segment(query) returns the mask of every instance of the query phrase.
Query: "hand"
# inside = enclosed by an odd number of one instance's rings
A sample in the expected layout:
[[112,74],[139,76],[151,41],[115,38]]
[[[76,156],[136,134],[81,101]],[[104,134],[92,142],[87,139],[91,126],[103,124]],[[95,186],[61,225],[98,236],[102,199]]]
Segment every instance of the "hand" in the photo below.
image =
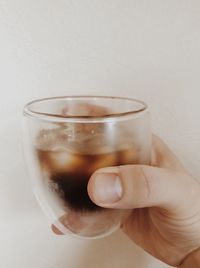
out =
[[88,192],[93,202],[100,206],[109,208],[132,209],[132,213],[123,224],[122,229],[134,242],[155,257],[168,264],[174,266],[179,266],[188,255],[200,247],[200,185],[185,169],[175,156],[163,142],[158,138],[154,136],[152,150],[152,161],[151,166],[139,165],[133,165],[103,168],[95,172],[90,179],[88,186]]

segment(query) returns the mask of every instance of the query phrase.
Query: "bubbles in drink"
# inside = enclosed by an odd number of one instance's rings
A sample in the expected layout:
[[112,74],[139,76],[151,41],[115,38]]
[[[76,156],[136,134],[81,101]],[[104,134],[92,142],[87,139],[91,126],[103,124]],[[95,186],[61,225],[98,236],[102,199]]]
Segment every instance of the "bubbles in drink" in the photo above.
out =
[[102,208],[93,203],[88,194],[87,188],[89,179],[94,172],[101,168],[130,164],[149,163],[150,139],[149,126],[148,122],[138,116],[133,118],[131,115],[123,116],[122,115],[132,109],[127,99],[121,110],[119,100],[103,98],[75,98],[61,98],[39,102],[33,105],[33,110],[37,111],[36,116],[31,116],[27,122],[27,136],[29,140],[29,145],[27,144],[28,157],[32,174],[34,191],[39,202],[42,208],[49,218],[51,223],[60,231],[65,234],[70,232],[82,237],[100,237],[109,234],[118,228],[124,219],[131,212],[126,210]]
[[54,129],[40,131],[38,136],[37,151],[37,155],[42,173],[48,174],[48,183],[52,192],[58,196],[63,202],[63,206],[67,208],[68,207],[75,211],[96,211],[102,209],[92,202],[87,193],[87,185],[90,177],[97,169],[109,166],[116,166],[124,164],[137,163],[137,154],[133,149],[124,145],[125,148],[116,148],[116,149],[109,145],[105,145],[105,138],[103,143],[99,137],[100,133],[97,133],[97,130],[93,126],[95,134],[89,136],[87,132],[83,132],[76,128],[75,140],[71,140],[68,138],[70,126],[60,126]]
[[[137,141],[127,131],[122,122],[121,128],[110,121],[110,124],[97,122],[84,123],[76,122],[65,122],[63,123],[57,123],[50,129],[43,129],[39,131],[36,142],[36,156],[39,164],[42,180],[44,181],[43,186],[46,190],[47,202],[54,208],[57,218],[55,222],[60,229],[65,228],[67,229],[62,231],[66,234],[66,230],[70,230],[74,233],[84,236],[95,236],[99,234],[104,233],[119,225],[122,219],[128,212],[114,209],[107,209],[100,207],[93,203],[88,194],[87,189],[88,182],[92,174],[97,170],[104,167],[138,163],[138,154],[139,150]],[[71,115],[76,116],[82,115],[87,116],[93,115],[98,116],[110,114],[107,109],[103,109],[102,107],[90,106],[83,104],[78,107],[70,106],[63,108],[62,113],[63,116]]]

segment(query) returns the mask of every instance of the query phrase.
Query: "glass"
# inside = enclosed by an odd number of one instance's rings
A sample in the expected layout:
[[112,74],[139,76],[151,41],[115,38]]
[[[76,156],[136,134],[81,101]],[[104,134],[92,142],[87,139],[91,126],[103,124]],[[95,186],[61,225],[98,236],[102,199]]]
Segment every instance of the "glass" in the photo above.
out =
[[151,140],[150,115],[146,104],[141,101],[127,98],[94,96],[77,96],[75,97],[58,97],[36,100],[29,103],[24,107],[24,128],[23,126],[25,155],[31,179],[34,192],[41,207],[49,219],[52,225],[63,234],[71,234],[79,237],[90,238],[96,238],[105,236],[111,233],[117,229],[129,214],[131,210],[109,209],[101,208],[93,203],[89,197],[87,191],[87,184],[90,177],[94,171],[102,167],[123,165],[130,164],[150,164]]

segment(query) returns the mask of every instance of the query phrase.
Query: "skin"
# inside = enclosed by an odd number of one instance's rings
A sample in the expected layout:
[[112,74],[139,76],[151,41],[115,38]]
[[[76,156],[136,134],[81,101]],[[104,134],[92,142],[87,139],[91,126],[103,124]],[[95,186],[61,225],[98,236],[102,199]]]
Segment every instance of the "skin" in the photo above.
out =
[[[152,159],[151,166],[135,165],[107,168],[101,169],[94,173],[89,182],[88,191],[91,198],[98,205],[111,208],[133,209],[131,214],[123,224],[122,229],[128,236],[132,240],[146,251],[158,259],[172,266],[177,266],[181,264],[188,254],[196,250],[200,245],[200,185],[185,169],[180,162],[162,140],[154,136],[152,150]],[[122,195],[115,202],[111,203],[102,202],[101,198],[99,198],[95,183],[95,177],[100,174],[108,179],[108,176],[115,174],[120,178],[122,185]]]
[[[88,193],[92,201],[100,206],[108,208],[114,208],[127,209],[131,210],[130,216],[126,219],[121,228],[129,238],[149,253],[158,259],[170,265],[188,268],[193,268],[200,267],[200,227],[200,183],[192,177],[173,153],[168,147],[160,138],[153,136],[151,166],[139,165],[133,165],[114,167],[110,167],[97,170],[90,179],[88,185]],[[108,187],[107,183],[110,177],[113,181],[115,177],[120,181],[121,190],[116,197],[112,196],[112,201],[106,198],[105,194]],[[97,107],[85,104],[78,108],[90,111],[89,114],[100,115],[102,107]],[[56,234],[62,234],[55,226],[51,227]],[[103,200],[98,190],[104,193]],[[100,179],[101,183],[97,185],[97,178]],[[107,114],[103,109],[102,114]],[[67,110],[62,112],[67,114]],[[99,189],[98,185],[102,188]]]

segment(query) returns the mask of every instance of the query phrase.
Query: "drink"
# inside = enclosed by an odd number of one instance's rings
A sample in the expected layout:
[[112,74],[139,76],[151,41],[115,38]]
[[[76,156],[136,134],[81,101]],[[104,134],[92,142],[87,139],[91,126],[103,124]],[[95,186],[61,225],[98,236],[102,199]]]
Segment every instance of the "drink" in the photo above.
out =
[[[44,188],[44,192],[50,205],[58,207],[54,210],[62,210],[62,216],[58,219],[60,223],[73,233],[84,236],[90,235],[95,236],[98,232],[102,232],[111,226],[116,226],[126,213],[118,210],[102,208],[93,203],[88,194],[87,189],[88,182],[92,174],[100,168],[111,166],[116,166],[128,164],[138,163],[139,159],[138,157],[139,147],[131,140],[126,138],[123,132],[114,138],[122,141],[117,144],[113,144],[112,140],[106,132],[105,125],[93,124],[77,124],[72,126],[69,124],[60,124],[52,129],[46,129],[39,131],[36,143],[36,157],[40,172],[40,178],[43,182],[41,187]],[[71,130],[73,133],[73,139],[71,139]]]
[[115,166],[134,163],[138,161],[137,160],[134,151],[130,149],[126,149],[114,152],[97,154],[81,154],[70,152],[64,149],[52,150],[46,150],[38,149],[37,154],[42,172],[44,172],[45,176],[48,174],[49,185],[53,192],[59,196],[63,200],[65,205],[78,212],[91,211],[96,211],[102,209],[93,203],[89,197],[87,191],[87,186],[89,179],[93,172],[100,168],[108,166]]
[[69,233],[79,237],[94,238],[105,236],[117,229],[131,212],[130,210],[114,209],[102,208],[93,203],[88,194],[87,189],[88,182],[92,174],[99,169],[105,167],[133,164],[148,164],[150,160],[151,134],[150,128],[149,113],[146,105],[142,102],[130,99],[107,97],[61,97],[37,100],[27,104],[24,110],[25,117],[24,140],[27,161],[29,168],[35,194],[39,203],[46,214],[49,218],[51,224],[65,235]]

